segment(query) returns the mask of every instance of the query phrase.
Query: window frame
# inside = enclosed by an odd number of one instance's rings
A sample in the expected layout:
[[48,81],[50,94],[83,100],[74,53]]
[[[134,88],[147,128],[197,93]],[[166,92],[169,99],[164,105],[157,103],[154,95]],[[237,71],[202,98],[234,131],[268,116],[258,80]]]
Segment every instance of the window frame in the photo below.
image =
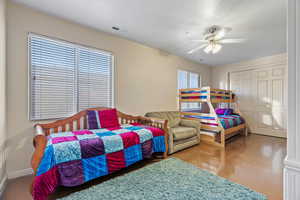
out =
[[186,88],[191,88],[190,85],[190,76],[191,72],[193,74],[197,74],[199,78],[198,80],[198,84],[201,88],[202,86],[202,78],[200,73],[195,72],[187,70],[179,69],[177,71],[177,87],[179,91],[179,83],[178,85],[179,79],[179,74],[180,70],[182,72],[186,72],[187,74],[187,83],[188,87]]
[[[202,77],[200,73],[192,71],[182,69],[178,69],[177,72],[177,85],[178,97],[179,95],[179,73],[182,72],[186,72],[187,74],[187,88],[191,88],[190,85],[191,85],[190,82],[191,78],[190,80],[190,74],[197,74],[198,76],[198,84],[201,89],[202,85]],[[188,107],[183,109],[188,110],[197,109],[195,108],[191,108],[188,106],[186,106]],[[181,102],[179,102],[179,97],[178,99],[178,108],[183,107],[179,104],[181,104]],[[198,103],[199,107],[198,108],[201,109],[201,103]],[[184,102],[188,104],[187,105],[190,105],[189,102]]]
[[[27,69],[28,73],[27,75],[28,79],[28,92],[27,90],[28,97],[28,107],[27,105],[28,111],[28,119],[31,121],[44,121],[57,119],[61,119],[72,116],[73,115],[79,112],[80,112],[79,107],[79,102],[78,87],[79,89],[78,76],[79,71],[78,64],[78,54],[79,48],[88,50],[96,52],[100,52],[108,54],[112,55],[111,56],[111,92],[111,107],[114,108],[115,106],[115,94],[116,90],[115,85],[116,87],[115,80],[116,68],[115,55],[110,51],[104,50],[89,46],[68,41],[57,38],[34,33],[30,31],[27,35],[27,55],[28,63],[27,61],[28,71]],[[71,47],[75,48],[75,76],[74,85],[75,89],[74,94],[74,103],[73,107],[75,112],[68,116],[66,116],[59,118],[53,118],[35,119],[32,115],[32,105],[32,78],[31,47],[30,43],[32,37],[40,38],[62,44]]]

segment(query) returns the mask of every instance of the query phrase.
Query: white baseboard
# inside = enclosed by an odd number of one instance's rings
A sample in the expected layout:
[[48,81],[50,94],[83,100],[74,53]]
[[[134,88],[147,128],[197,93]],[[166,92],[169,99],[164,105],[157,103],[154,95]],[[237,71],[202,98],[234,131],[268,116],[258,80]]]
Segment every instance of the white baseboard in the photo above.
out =
[[19,171],[9,172],[8,175],[8,179],[12,179],[25,176],[33,174],[33,172],[32,168],[27,168],[29,169],[17,170]]
[[0,198],[1,200],[3,195],[7,182],[7,177],[6,176],[1,180],[0,185]]
[[300,162],[298,161],[286,159],[284,163],[285,163],[284,172],[284,200],[296,200],[300,199],[300,189],[299,191],[300,185]]

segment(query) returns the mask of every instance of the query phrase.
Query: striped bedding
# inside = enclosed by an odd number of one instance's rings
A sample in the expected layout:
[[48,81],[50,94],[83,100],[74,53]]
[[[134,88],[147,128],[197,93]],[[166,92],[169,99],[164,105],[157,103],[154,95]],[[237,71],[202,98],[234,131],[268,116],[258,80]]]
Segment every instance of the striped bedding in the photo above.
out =
[[226,129],[234,127],[244,123],[245,122],[243,118],[239,115],[234,114],[232,115],[218,115],[218,117],[223,127],[224,128]]
[[[181,94],[194,94],[197,96],[186,96],[180,98],[182,99],[207,99],[207,92],[206,90],[200,91],[196,91],[190,90],[192,91],[181,91]],[[209,92],[211,93],[211,99],[230,99],[230,97],[222,96],[214,96],[213,93],[219,94],[217,92],[213,91]],[[229,96],[229,93],[225,93],[221,92],[221,94],[228,94]],[[203,96],[199,96],[199,94],[203,94]]]
[[[231,115],[218,115],[218,119],[219,119],[224,129],[228,129],[239,125],[244,123],[245,122],[243,118],[239,115],[235,114]],[[193,115],[186,115],[185,117],[189,118],[193,118],[209,120],[214,120],[214,117],[199,116]],[[219,125],[215,123],[204,122],[200,122],[203,124],[217,126]]]

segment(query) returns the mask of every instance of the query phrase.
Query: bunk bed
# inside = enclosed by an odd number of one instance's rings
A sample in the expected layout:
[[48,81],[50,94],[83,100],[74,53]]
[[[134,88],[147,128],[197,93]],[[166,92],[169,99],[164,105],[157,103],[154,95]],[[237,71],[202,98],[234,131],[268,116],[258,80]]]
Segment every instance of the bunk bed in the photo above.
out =
[[[179,106],[180,114],[182,118],[192,120],[196,120],[200,121],[201,125],[201,141],[213,144],[221,147],[225,147],[225,140],[235,135],[240,133],[244,133],[244,135],[247,135],[247,130],[246,123],[239,110],[236,101],[235,95],[229,90],[215,89],[208,87],[204,87],[200,88],[180,89],[179,92]],[[190,103],[198,103],[202,105],[194,109],[187,109],[186,106],[182,106],[183,103],[187,104]],[[217,113],[219,109],[223,107],[233,112],[228,114],[221,113]]]

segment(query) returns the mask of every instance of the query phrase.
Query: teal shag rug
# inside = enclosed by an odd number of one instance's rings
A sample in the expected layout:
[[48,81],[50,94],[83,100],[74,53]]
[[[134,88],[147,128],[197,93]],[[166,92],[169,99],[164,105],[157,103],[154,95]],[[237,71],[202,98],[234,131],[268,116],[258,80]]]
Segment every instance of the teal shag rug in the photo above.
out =
[[114,178],[102,183],[72,194],[59,199],[62,200],[266,200],[267,198],[263,195],[241,185],[229,181],[223,178],[214,175],[208,172],[190,164],[175,158],[169,158],[121,176]]

